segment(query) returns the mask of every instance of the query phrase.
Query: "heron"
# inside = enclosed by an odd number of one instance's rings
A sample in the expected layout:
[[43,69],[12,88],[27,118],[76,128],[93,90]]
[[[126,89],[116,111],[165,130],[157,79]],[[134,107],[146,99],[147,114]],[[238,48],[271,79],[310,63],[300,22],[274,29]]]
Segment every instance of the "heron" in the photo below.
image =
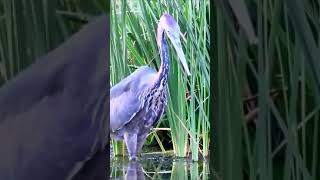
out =
[[160,17],[157,29],[157,34],[156,39],[161,59],[161,64],[159,70],[157,71],[147,66],[143,66],[137,69],[131,74],[112,87],[110,93],[110,136],[112,139],[125,141],[130,161],[136,161],[148,134],[153,127],[157,124],[164,112],[167,105],[167,91],[169,72],[169,52],[166,37],[168,37],[177,53],[179,59],[184,69],[185,73],[189,76],[191,74],[187,64],[180,40],[180,28],[174,17],[166,13]]

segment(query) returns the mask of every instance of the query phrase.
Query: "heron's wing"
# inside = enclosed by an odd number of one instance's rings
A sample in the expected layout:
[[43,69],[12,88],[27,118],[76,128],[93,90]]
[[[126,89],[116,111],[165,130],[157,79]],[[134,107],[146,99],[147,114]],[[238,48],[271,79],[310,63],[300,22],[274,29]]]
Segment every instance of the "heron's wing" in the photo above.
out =
[[113,132],[118,129],[130,121],[136,112],[137,113],[143,104],[143,99],[141,97],[145,91],[151,88],[157,74],[155,70],[146,66],[144,66],[139,68],[130,75],[111,88],[110,97],[110,128]]

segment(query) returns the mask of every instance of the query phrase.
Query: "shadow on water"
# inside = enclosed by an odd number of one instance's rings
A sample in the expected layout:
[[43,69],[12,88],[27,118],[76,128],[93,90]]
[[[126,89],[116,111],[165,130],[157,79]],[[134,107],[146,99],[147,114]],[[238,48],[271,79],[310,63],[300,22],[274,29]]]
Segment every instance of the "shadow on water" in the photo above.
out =
[[200,179],[205,180],[209,179],[209,167],[208,162],[202,161],[196,162],[186,159],[178,159],[171,156],[166,156],[166,157],[155,155],[145,155],[140,158],[138,162],[129,162],[127,157],[119,157],[111,158],[110,161],[111,165],[110,170],[110,179],[117,180],[123,179],[126,180],[147,180],[151,179],[168,180],[196,180]]

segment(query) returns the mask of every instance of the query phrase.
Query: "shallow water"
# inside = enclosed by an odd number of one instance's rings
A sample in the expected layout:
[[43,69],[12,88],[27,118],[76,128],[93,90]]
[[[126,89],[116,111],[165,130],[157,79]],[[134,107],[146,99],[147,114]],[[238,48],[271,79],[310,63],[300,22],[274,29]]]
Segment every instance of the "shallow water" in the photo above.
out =
[[110,169],[110,179],[114,179],[121,180],[119,179],[136,180],[146,180],[150,179],[169,180],[196,180],[200,179],[205,180],[209,179],[209,167],[208,162],[203,161],[195,162],[188,159],[175,158],[171,156],[148,155],[144,155],[136,162],[129,162],[127,157],[119,157],[111,158],[110,161],[111,166]]

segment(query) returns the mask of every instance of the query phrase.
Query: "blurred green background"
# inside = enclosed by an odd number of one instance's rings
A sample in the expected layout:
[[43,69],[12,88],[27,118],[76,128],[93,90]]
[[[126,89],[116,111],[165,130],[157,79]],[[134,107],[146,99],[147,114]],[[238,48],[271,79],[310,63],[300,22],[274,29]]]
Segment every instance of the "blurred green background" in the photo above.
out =
[[312,0],[303,1],[299,0],[250,0],[228,1],[216,0],[214,4],[211,35],[214,43],[211,59],[213,63],[212,75],[213,83],[213,118],[212,163],[217,179],[231,180],[236,179],[264,180],[277,179],[289,179],[293,180],[308,179],[316,180],[320,178],[320,157],[319,153],[320,145],[319,117],[320,103],[320,53],[319,48],[320,34],[319,13],[320,2]]
[[105,0],[28,0],[1,0],[0,3],[0,86],[12,78],[18,73],[27,67],[37,59],[61,44],[91,19],[104,13],[109,13],[110,2]]

